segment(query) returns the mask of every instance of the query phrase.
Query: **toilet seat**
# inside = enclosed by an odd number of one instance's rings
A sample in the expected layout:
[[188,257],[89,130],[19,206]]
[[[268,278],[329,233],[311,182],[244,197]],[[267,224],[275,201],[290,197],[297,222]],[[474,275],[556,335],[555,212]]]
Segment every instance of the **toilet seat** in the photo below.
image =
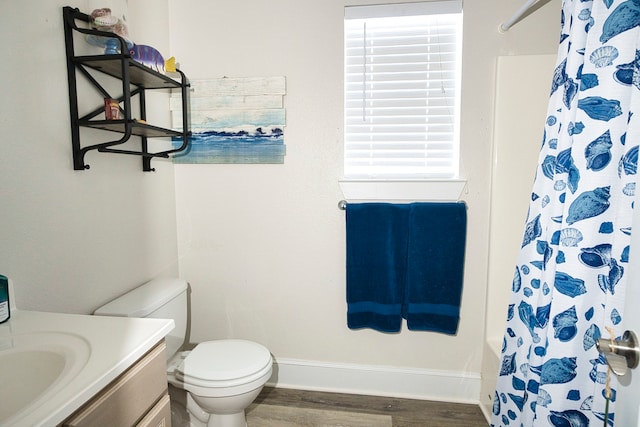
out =
[[248,385],[257,380],[263,381],[265,376],[271,374],[272,366],[272,357],[268,350],[261,345],[254,342],[243,340],[219,340],[200,343],[182,359],[175,370],[175,378],[183,383],[185,389],[195,386],[199,388],[217,389]]

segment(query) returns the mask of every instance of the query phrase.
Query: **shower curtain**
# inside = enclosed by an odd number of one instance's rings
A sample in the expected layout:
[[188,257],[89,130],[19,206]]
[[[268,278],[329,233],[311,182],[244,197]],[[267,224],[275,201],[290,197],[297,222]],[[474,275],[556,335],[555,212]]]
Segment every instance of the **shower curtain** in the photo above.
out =
[[[615,377],[607,387],[607,364],[594,345],[598,338],[610,338],[610,331],[620,337],[628,260],[640,130],[640,49],[640,0],[564,0],[562,6],[560,42],[541,150],[520,252],[514,274],[498,379],[494,400],[492,426],[537,426],[576,427],[614,425]],[[526,75],[519,76],[526,85]]]

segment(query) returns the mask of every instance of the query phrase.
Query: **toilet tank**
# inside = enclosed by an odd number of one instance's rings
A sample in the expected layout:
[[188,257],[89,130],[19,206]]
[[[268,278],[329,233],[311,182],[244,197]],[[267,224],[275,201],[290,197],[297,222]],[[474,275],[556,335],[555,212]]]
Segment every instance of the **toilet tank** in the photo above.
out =
[[173,319],[176,327],[165,337],[167,348],[167,358],[170,359],[185,343],[188,316],[187,309],[187,293],[188,285],[186,281],[178,278],[156,278],[142,285],[115,299],[94,311],[94,315],[128,317]]

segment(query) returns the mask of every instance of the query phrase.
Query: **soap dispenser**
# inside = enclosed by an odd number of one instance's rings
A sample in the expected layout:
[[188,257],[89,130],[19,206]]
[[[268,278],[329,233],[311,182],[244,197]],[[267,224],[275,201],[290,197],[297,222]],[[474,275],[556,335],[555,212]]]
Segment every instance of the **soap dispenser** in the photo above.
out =
[[0,275],[0,323],[7,321],[10,317],[9,294],[9,281],[6,276]]

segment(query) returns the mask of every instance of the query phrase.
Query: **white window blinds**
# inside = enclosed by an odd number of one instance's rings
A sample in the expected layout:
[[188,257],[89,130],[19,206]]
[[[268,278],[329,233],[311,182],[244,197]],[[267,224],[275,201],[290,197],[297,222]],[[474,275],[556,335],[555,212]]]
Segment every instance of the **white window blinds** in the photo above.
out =
[[345,7],[345,178],[367,179],[392,178],[456,178],[458,174],[459,152],[459,109],[462,30],[462,4],[460,0],[373,6]]

